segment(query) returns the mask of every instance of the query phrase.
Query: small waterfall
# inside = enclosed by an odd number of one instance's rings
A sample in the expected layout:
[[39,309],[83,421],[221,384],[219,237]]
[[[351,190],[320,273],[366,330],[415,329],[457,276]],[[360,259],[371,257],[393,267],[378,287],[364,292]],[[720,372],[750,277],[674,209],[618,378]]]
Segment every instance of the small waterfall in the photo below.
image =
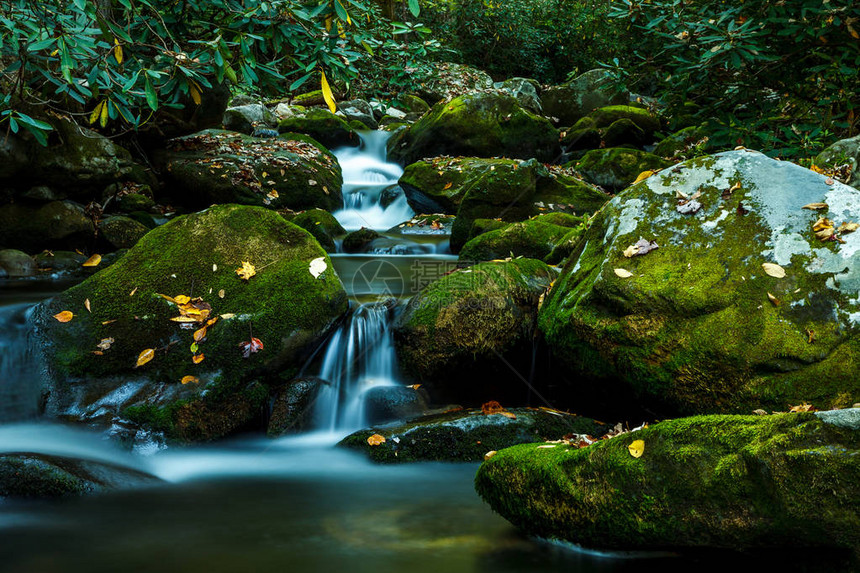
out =
[[395,358],[393,340],[390,328],[392,308],[392,301],[381,301],[363,304],[357,307],[348,320],[333,336],[325,351],[319,376],[330,383],[320,391],[317,401],[318,428],[332,431],[354,430],[366,426],[363,395],[372,387],[396,385]]
[[381,204],[385,190],[397,184],[403,170],[399,165],[386,161],[386,143],[391,134],[384,131],[361,132],[361,143],[359,147],[344,147],[333,151],[341,166],[344,182],[343,186],[344,208],[333,214],[345,229],[349,231],[364,227],[377,230],[387,230],[413,217],[414,213],[408,204],[402,191],[395,197],[388,197],[390,202],[385,208]]
[[28,321],[29,315],[32,311],[32,304],[24,303],[0,307],[0,422],[18,421],[35,418],[38,414],[41,389],[41,376],[31,343],[32,329]]

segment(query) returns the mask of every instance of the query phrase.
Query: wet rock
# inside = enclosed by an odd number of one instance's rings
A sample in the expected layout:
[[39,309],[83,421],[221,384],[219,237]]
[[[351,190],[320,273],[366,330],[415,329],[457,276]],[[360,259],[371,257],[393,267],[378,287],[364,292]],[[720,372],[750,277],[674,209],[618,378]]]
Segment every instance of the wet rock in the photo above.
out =
[[135,220],[124,216],[115,215],[105,218],[99,222],[98,229],[101,239],[115,249],[125,249],[130,248],[136,244],[149,230],[146,226]]
[[[469,263],[502,259],[509,257],[522,257],[541,260],[546,259],[556,246],[569,236],[572,227],[578,227],[581,234],[585,229],[586,217],[577,217],[560,213],[555,213],[542,216],[538,216],[523,222],[511,223],[499,228],[477,235],[466,243],[460,252],[459,259],[461,263]],[[553,215],[569,217],[572,221],[565,225],[554,224],[544,219]]]
[[[376,462],[387,463],[403,463],[421,461],[475,462],[483,460],[486,453],[519,444],[530,443],[559,439],[568,434],[588,434],[597,439],[610,429],[606,425],[587,418],[547,409],[529,408],[512,408],[507,412],[513,416],[499,414],[482,414],[481,410],[458,410],[426,416],[395,426],[378,427],[359,431],[345,438],[339,445],[360,451]],[[376,433],[386,438],[384,443],[372,447],[366,440]]]
[[278,125],[279,133],[299,133],[308,135],[328,148],[352,145],[358,145],[359,139],[354,129],[342,118],[325,109],[314,108],[281,120]]
[[642,171],[663,169],[672,165],[672,163],[652,154],[640,150],[624,148],[607,148],[590,151],[577,162],[565,165],[575,167],[587,181],[614,191],[623,189],[632,183]]
[[0,269],[5,270],[5,276],[14,278],[17,277],[27,277],[35,275],[38,268],[34,259],[25,253],[17,250],[10,249],[0,250]]
[[[793,164],[774,160],[756,152],[740,150],[694,159],[657,174],[633,186],[609,202],[591,222],[541,309],[540,327],[555,356],[569,369],[570,388],[576,392],[603,387],[610,393],[633,396],[668,415],[707,412],[739,413],[761,408],[770,411],[806,401],[820,407],[844,407],[860,401],[860,382],[855,375],[860,339],[854,334],[860,314],[857,292],[860,287],[860,234],[836,231],[843,221],[860,221],[860,191]],[[643,256],[625,256],[625,251],[643,238],[660,246]],[[692,215],[678,212],[677,205],[698,192],[701,208]],[[820,240],[812,229],[821,216],[834,224],[822,223],[824,239],[829,229],[837,240]],[[825,211],[804,210],[805,204],[826,203]],[[779,266],[769,276],[766,263]]]
[[328,252],[335,252],[335,238],[346,234],[345,230],[335,218],[328,212],[321,209],[311,209],[300,213],[285,217],[294,224],[304,229],[314,236],[323,248]]
[[427,404],[425,393],[415,388],[408,386],[379,386],[369,390],[363,395],[366,418],[369,424],[378,424],[398,420],[406,420],[417,416],[427,411]]
[[92,220],[82,205],[69,201],[56,201],[39,206],[21,203],[16,203],[0,206],[0,244],[30,252],[37,252],[46,248],[83,249],[93,239],[94,231]]
[[[841,548],[860,555],[860,530],[856,525],[860,504],[860,431],[818,420],[813,414],[783,414],[768,416],[703,416],[666,421],[579,449],[558,444],[550,448],[529,444],[503,450],[481,465],[476,477],[476,490],[493,509],[529,535],[566,540],[592,549],[651,550],[682,548],[748,550],[765,548],[796,552],[805,547]],[[633,457],[628,447],[640,439],[644,450],[640,457]]]
[[[856,188],[860,188],[860,135],[850,138],[838,141],[823,151],[816,157],[814,162],[816,166],[823,168],[836,168],[841,167],[843,172],[844,170],[851,174],[847,177],[842,177],[843,182]],[[846,164],[848,169],[843,168]]]
[[364,100],[357,99],[339,103],[338,107],[340,112],[350,121],[356,120],[361,122],[368,129],[376,129],[378,124],[374,116],[373,109],[369,103]]
[[315,402],[321,388],[327,381],[314,377],[307,377],[294,380],[275,392],[272,402],[267,432],[270,437],[277,437],[285,434],[298,433],[310,428],[313,422]]
[[360,229],[349,233],[344,237],[342,246],[345,253],[357,253],[364,252],[368,246],[376,239],[382,236],[374,230],[363,227]]
[[81,270],[81,265],[86,261],[88,257],[79,253],[71,251],[46,251],[38,254],[33,258],[40,270],[49,270],[55,272],[72,272]]
[[421,97],[431,105],[442,100],[458,97],[479,90],[486,90],[493,87],[493,80],[488,74],[476,68],[461,64],[446,62],[432,63],[425,78],[416,78],[421,86]]
[[587,72],[568,83],[547,88],[542,92],[541,97],[543,112],[546,116],[556,118],[561,125],[572,126],[580,119],[596,109],[611,105],[622,105],[629,102],[629,94],[624,90],[618,92],[613,84],[612,76],[608,71],[596,69]]
[[542,114],[542,109],[541,102],[538,94],[539,84],[534,80],[516,77],[494,84],[496,88],[507,92],[517,99],[521,106],[537,114]]

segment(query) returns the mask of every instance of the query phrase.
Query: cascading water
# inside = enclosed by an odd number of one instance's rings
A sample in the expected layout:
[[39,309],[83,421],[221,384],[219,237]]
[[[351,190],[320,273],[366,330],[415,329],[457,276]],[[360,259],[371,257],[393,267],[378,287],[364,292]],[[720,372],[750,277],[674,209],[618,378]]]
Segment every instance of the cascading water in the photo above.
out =
[[39,383],[40,375],[30,342],[32,331],[27,319],[33,307],[29,302],[0,307],[0,360],[0,422],[17,421],[36,417],[38,413],[38,405],[41,388]]

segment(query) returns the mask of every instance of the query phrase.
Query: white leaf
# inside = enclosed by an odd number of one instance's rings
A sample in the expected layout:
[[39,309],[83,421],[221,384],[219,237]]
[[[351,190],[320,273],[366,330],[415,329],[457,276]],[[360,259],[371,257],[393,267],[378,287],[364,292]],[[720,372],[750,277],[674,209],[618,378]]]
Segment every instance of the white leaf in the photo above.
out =
[[319,278],[320,275],[327,269],[327,265],[323,256],[318,258],[314,259],[310,262],[309,269],[310,274],[315,278]]
[[615,268],[614,271],[617,276],[621,278],[629,278],[635,275],[626,269],[619,268]]

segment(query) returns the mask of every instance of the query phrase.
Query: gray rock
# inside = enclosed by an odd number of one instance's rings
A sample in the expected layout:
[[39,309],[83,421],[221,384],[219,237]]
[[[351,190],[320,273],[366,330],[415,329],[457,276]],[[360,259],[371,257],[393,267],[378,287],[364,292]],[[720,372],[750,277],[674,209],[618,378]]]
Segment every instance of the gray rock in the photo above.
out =
[[276,392],[272,401],[267,433],[271,437],[276,437],[286,434],[300,432],[309,428],[312,424],[314,411],[314,403],[321,389],[327,382],[319,378],[313,377],[304,377],[291,382]]
[[234,107],[228,108],[224,114],[223,124],[225,129],[250,135],[257,127],[276,127],[276,120],[273,114],[263,104],[257,103]]
[[843,182],[860,189],[860,135],[851,138],[845,139],[838,141],[820,153],[815,160],[815,164],[820,167],[837,167],[846,164],[850,166],[852,176]]
[[815,412],[814,414],[825,423],[852,430],[860,430],[860,408],[852,408],[848,409],[834,410]]
[[115,249],[125,249],[130,248],[150,230],[139,222],[128,217],[122,216],[111,216],[100,221],[98,227],[100,237],[112,247]]
[[93,223],[82,205],[69,201],[55,201],[38,207],[17,203],[0,206],[0,244],[30,252],[37,252],[45,248],[65,248],[69,250],[84,248],[93,235]]
[[396,420],[406,420],[427,412],[427,403],[425,394],[410,386],[380,386],[368,390],[363,396],[366,416],[369,424],[378,424]]
[[542,92],[541,99],[544,115],[558,119],[559,124],[566,126],[571,126],[591,111],[606,106],[628,104],[629,96],[627,92],[616,93],[609,71],[596,69],[587,72],[568,83],[548,88]]
[[38,268],[34,259],[25,253],[14,249],[7,249],[5,250],[0,250],[0,266],[6,273],[7,277],[27,277],[35,275]]
[[535,113],[542,114],[542,107],[540,98],[534,80],[516,77],[495,84],[496,88],[507,92],[514,96],[523,107]]

